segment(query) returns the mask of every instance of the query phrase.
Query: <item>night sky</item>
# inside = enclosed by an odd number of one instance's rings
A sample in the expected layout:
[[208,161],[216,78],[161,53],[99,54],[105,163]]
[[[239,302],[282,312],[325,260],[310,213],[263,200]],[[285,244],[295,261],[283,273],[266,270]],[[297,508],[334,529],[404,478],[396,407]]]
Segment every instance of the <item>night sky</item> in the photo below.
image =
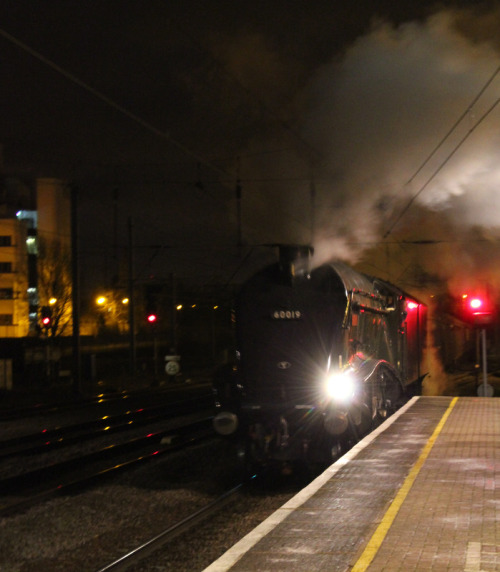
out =
[[[183,280],[210,284],[241,280],[273,253],[258,245],[281,242],[315,243],[319,259],[339,257],[413,290],[444,279],[455,292],[477,279],[498,287],[500,211],[500,110],[495,107],[500,94],[500,3],[401,1],[224,2],[185,0],[181,2],[141,1],[3,0],[0,6],[0,134],[4,172],[65,179],[79,187],[83,263],[92,275],[108,280],[125,251],[127,220],[132,217],[139,258],[138,280],[162,280],[174,271]],[[236,186],[241,185],[242,248],[238,249]],[[115,231],[119,235],[120,249],[113,246]]]

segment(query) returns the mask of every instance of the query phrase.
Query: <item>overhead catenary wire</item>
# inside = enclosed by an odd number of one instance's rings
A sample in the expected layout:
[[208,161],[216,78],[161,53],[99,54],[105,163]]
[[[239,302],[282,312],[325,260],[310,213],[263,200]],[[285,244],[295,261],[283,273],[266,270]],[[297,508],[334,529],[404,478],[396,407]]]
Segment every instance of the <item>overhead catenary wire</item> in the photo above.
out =
[[[415,178],[419,175],[432,158],[450,137],[464,119],[470,112],[500,72],[500,66],[498,66],[463,112],[448,131],[442,138],[415,172],[406,183],[405,187],[412,183]],[[442,169],[461,146],[472,133],[494,109],[500,101],[498,98],[495,103],[486,111],[480,119],[467,133],[418,191],[410,199],[391,226],[384,235],[384,239],[388,237],[419,195],[426,189],[428,185]]]
[[177,140],[167,131],[163,131],[139,116],[82,80],[72,73],[66,70],[54,62],[4,30],[0,27],[0,35],[23,50],[73,83],[79,86],[92,95],[142,127],[172,144],[184,153],[215,172],[226,177],[230,174],[229,173],[198,154]]
[[500,66],[498,66],[494,72],[457,120],[439,142],[424,161],[406,183],[407,186],[414,180],[451,135],[468,114],[469,114],[486,90],[491,84],[495,78],[500,72]]
[[385,233],[384,238],[390,235],[394,228],[409,209],[413,203],[421,194],[445,166],[453,156],[456,153],[469,137],[489,115],[497,106],[500,102],[500,98],[498,98],[482,116],[478,122],[470,129],[448,155],[445,159],[426,181],[420,188],[417,193],[413,195],[391,226],[389,230]]
[[[202,165],[220,176],[219,183],[227,186],[231,186],[230,180],[234,182],[233,175],[206,158],[201,156],[185,145],[178,141],[167,131],[162,130],[139,116],[89,84],[17,38],[10,34],[4,29],[0,28],[0,36],[1,36],[67,79],[71,82],[80,87],[104,103],[153,134],[167,141],[181,151],[195,160],[198,168]],[[288,213],[287,215],[297,223],[305,227],[305,223]],[[241,86],[249,94],[249,90]],[[212,199],[216,200],[214,196],[210,195]],[[301,139],[302,144],[306,143]],[[238,81],[234,77],[233,81]]]
[[[168,131],[163,131],[117,103],[56,64],[0,28],[0,34],[26,51],[71,81],[85,89],[93,95],[145,128],[167,140],[196,160],[198,164],[202,164],[222,175],[226,182],[231,178],[229,173],[205,158],[200,157],[190,149],[174,139]],[[500,70],[500,66],[491,77],[460,118],[436,147],[408,182],[409,184],[428,162],[432,156],[441,146],[455,128],[463,119],[493,80]],[[414,201],[424,190],[439,170],[438,170],[419,192],[415,195],[385,236],[389,235],[395,226],[410,207]],[[233,80],[237,81],[247,94],[255,96],[233,76]],[[241,183],[250,182],[264,182],[264,180],[240,179]],[[278,179],[267,179],[266,182],[278,183]],[[295,219],[295,222],[305,226],[303,222]],[[468,133],[467,138],[475,128]],[[223,183],[222,179],[217,182]],[[228,70],[223,71],[229,74]],[[304,181],[309,179],[304,177]],[[290,181],[295,180],[291,177]],[[294,135],[298,134],[292,131]]]

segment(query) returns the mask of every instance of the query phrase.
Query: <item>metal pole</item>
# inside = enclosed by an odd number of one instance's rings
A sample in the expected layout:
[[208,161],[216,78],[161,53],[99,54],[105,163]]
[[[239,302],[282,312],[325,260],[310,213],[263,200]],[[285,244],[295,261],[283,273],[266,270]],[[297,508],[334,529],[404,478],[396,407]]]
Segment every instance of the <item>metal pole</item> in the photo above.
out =
[[156,332],[154,332],[153,335],[153,360],[155,382],[157,380],[158,376],[158,344]]
[[118,189],[114,187],[113,192],[113,269],[112,282],[113,286],[117,285],[119,272],[118,251]]
[[128,286],[129,310],[129,327],[130,349],[130,372],[131,376],[134,376],[136,372],[136,349],[135,326],[135,313],[134,290],[134,267],[133,244],[133,226],[131,217],[128,218],[128,247],[129,251]]
[[236,194],[237,216],[237,246],[240,252],[241,251],[242,245],[242,214],[241,209],[242,189],[241,184],[239,180],[237,180],[236,185]]
[[483,328],[481,332],[482,344],[482,351],[483,373],[483,396],[486,397],[487,395],[487,363],[486,340],[486,328]]
[[478,389],[480,385],[479,379],[479,375],[481,356],[481,334],[479,329],[475,328],[476,345],[475,368],[475,378],[476,388]]
[[238,256],[241,257],[242,247],[243,244],[242,239],[242,187],[240,179],[240,157],[237,157],[237,176],[235,192],[236,196],[237,220],[237,242]]
[[310,194],[310,237],[311,245],[315,246],[314,245],[315,241],[316,225],[316,190],[314,176],[311,168]]
[[172,298],[171,313],[171,348],[175,351],[172,353],[177,354],[177,317],[177,308],[176,310],[177,303],[176,280],[175,274],[173,272],[171,275]]
[[71,255],[72,277],[72,318],[73,326],[72,330],[73,362],[73,391],[77,394],[82,394],[81,357],[80,328],[80,286],[79,255],[78,240],[79,236],[78,225],[78,204],[78,193],[77,189],[74,185],[71,190]]
[[[421,353],[422,351],[421,346],[420,313],[421,305],[419,302],[417,305],[417,377],[419,381],[421,378]],[[420,386],[420,380],[419,383]]]

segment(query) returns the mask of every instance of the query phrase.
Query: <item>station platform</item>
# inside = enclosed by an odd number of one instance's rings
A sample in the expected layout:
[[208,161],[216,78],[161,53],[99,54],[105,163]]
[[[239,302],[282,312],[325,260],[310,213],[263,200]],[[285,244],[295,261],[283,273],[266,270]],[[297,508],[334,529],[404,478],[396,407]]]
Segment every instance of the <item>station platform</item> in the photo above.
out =
[[500,572],[500,399],[485,397],[415,397],[255,529],[208,567],[204,572],[329,571],[405,571]]

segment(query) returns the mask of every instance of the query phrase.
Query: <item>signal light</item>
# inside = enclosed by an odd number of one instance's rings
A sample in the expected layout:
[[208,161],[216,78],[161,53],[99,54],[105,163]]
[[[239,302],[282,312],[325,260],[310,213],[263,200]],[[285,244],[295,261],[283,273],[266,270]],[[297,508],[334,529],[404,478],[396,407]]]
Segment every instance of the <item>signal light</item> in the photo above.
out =
[[50,328],[52,321],[52,308],[49,306],[43,306],[41,309],[41,321],[42,325],[46,328]]
[[488,314],[492,313],[489,308],[489,305],[483,298],[479,297],[471,297],[467,299],[467,306],[472,315]]
[[483,305],[483,301],[481,299],[477,298],[474,298],[469,301],[469,305],[472,310],[476,310],[480,309]]
[[157,318],[156,314],[155,314],[152,313],[147,316],[147,320],[150,324],[154,324],[156,322]]
[[473,321],[474,325],[485,325],[491,323],[493,318],[493,310],[490,301],[486,298],[479,296],[473,296],[463,295],[463,299],[465,303],[465,308],[466,312]]

